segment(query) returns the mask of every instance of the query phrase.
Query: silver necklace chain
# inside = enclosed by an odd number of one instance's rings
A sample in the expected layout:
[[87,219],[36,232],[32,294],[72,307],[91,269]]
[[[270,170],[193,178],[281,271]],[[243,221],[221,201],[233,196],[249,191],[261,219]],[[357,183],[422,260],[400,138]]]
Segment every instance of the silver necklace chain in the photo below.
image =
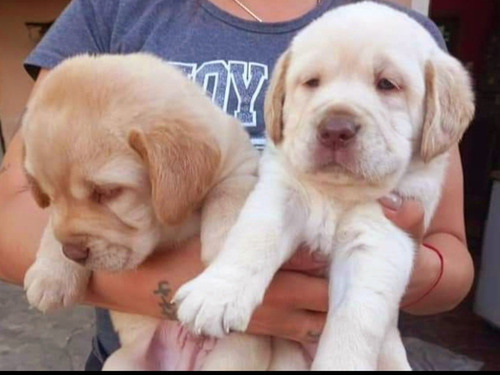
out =
[[261,23],[264,21],[260,18],[245,5],[243,3],[238,0],[232,0],[237,4],[250,15],[256,20]]
[[[244,4],[239,0],[233,0],[234,2],[251,16],[257,21],[261,23],[264,21],[259,17],[251,10]],[[320,4],[321,0],[316,0],[316,6],[318,6]]]

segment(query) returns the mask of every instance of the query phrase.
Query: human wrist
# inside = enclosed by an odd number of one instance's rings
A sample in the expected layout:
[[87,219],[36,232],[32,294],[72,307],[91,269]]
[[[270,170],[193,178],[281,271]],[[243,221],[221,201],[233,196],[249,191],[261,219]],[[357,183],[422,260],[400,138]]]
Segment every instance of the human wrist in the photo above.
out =
[[406,293],[401,303],[401,308],[404,310],[408,309],[410,310],[429,296],[438,286],[444,274],[444,259],[440,250],[435,246],[429,243],[425,243],[420,246],[415,258],[413,273]]

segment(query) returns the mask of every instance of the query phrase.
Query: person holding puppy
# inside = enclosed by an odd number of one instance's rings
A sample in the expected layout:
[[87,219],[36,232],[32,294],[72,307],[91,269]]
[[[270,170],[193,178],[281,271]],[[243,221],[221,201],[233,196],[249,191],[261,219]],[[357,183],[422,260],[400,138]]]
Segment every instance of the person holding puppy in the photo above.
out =
[[[328,10],[346,2],[334,0],[278,0],[271,2],[257,0],[143,1],[139,2],[86,0],[74,0],[63,13],[49,33],[26,61],[26,70],[40,82],[50,69],[69,56],[81,53],[128,53],[142,51],[151,52],[171,62],[204,87],[215,103],[240,120],[249,132],[256,148],[265,145],[262,109],[266,86],[275,62],[297,31]],[[412,279],[402,303],[403,310],[415,314],[432,314],[452,309],[465,297],[472,284],[473,268],[466,244],[463,213],[462,174],[459,153],[456,147],[452,152],[442,198],[427,233],[422,232],[423,212],[421,205],[414,201],[402,201],[397,195],[381,199],[386,216],[413,236],[420,244]],[[321,276],[325,261],[308,257],[307,249],[300,249],[275,278],[262,305],[255,313],[248,332],[286,338],[304,343],[312,343],[317,340],[324,324],[328,295],[328,284]],[[158,317],[173,318],[172,310],[158,306],[161,293],[170,298],[180,286],[200,273],[203,268],[199,254],[199,239],[193,239],[184,248],[165,252],[149,260],[136,271],[113,275],[97,272],[92,279],[85,303],[105,308]],[[18,133],[9,146],[0,173],[0,278],[21,285],[24,274],[33,261],[47,216],[35,203],[27,187],[22,168],[22,139]],[[105,310],[97,309],[97,338],[87,367],[96,369],[118,345]],[[409,13],[425,26],[444,49],[444,42],[435,25],[426,18],[415,13]]]

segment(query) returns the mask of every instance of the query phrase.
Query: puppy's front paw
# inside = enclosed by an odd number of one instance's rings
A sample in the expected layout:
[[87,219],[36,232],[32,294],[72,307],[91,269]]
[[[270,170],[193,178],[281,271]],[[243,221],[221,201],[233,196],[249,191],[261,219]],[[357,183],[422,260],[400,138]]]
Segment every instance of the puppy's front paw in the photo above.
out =
[[24,279],[24,286],[29,304],[46,313],[59,308],[70,306],[79,300],[85,291],[87,286],[90,275],[90,271],[68,262],[61,263],[53,260],[43,259],[37,259],[27,272]]
[[243,282],[243,280],[236,281],[231,278],[217,277],[208,273],[204,273],[192,281],[182,286],[174,297],[174,302],[178,305],[177,316],[181,323],[185,324],[197,334],[204,334],[220,338],[232,331],[246,331],[252,313],[256,306],[260,304],[265,290],[259,290],[254,283]]

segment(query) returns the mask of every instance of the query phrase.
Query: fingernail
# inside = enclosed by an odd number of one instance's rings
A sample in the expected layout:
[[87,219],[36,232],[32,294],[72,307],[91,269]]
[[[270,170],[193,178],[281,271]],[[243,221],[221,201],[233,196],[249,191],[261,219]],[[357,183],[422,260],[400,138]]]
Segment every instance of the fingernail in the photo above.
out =
[[402,198],[398,195],[394,193],[390,193],[379,200],[381,204],[387,208],[392,210],[395,211],[399,210],[402,204]]

